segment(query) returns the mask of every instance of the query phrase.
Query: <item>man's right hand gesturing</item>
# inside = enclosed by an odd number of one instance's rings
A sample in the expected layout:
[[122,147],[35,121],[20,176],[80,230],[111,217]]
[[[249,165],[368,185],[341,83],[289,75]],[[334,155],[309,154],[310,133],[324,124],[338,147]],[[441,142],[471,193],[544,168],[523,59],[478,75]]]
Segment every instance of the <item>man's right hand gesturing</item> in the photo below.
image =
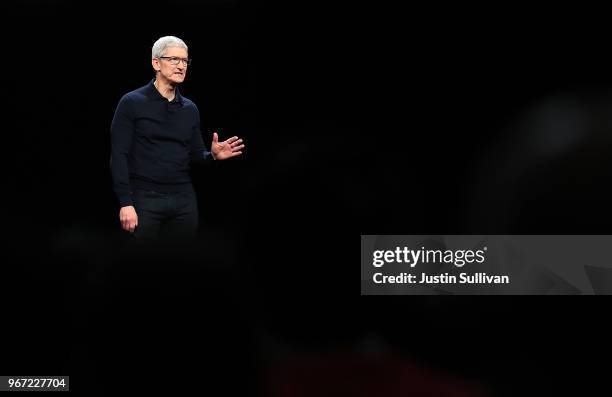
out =
[[135,210],[134,206],[125,206],[120,209],[120,213],[119,215],[122,228],[128,232],[133,233],[138,224],[138,217]]

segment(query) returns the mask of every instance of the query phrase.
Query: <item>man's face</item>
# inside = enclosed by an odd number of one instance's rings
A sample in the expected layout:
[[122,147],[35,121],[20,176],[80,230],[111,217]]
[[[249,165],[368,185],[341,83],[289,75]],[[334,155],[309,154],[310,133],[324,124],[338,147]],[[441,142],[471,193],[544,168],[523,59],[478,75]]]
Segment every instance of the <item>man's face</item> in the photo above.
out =
[[[160,71],[160,74],[172,83],[179,84],[183,82],[185,78],[187,70],[187,66],[183,60],[188,60],[188,53],[184,48],[176,47],[171,47],[166,49],[164,56],[159,59],[153,59],[152,62],[155,69]],[[175,66],[174,64],[177,60],[178,58],[178,62]]]

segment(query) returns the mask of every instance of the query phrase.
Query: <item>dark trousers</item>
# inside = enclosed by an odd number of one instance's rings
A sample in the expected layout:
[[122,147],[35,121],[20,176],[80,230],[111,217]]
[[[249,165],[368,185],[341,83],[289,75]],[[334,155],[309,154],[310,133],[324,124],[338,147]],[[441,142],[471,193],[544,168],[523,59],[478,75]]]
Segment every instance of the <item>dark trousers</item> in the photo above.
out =
[[151,190],[133,190],[132,198],[138,219],[138,224],[132,236],[134,240],[146,243],[188,243],[194,240],[197,233],[199,216],[195,192],[192,187],[189,191],[181,192],[159,192]]

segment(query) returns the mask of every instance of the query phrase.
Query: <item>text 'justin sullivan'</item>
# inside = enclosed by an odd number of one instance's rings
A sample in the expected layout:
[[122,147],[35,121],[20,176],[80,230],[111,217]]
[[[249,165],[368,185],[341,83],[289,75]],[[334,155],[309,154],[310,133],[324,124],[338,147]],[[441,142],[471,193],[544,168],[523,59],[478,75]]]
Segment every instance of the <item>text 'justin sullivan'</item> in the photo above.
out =
[[[379,250],[373,252],[373,266],[378,268],[387,263],[404,263],[413,268],[419,263],[439,263],[452,264],[459,268],[467,264],[474,263],[482,264],[485,260],[486,246],[481,250],[427,250],[423,247],[417,250],[412,250],[405,247],[387,251]],[[508,275],[489,275],[483,272],[471,274],[461,272],[458,276],[447,273],[431,275],[424,272],[419,276],[409,273],[401,273],[394,275],[384,275],[381,271],[373,274],[373,282],[377,284],[395,283],[406,284],[509,284],[510,280]]]
[[510,284],[509,276],[505,275],[501,276],[497,275],[490,276],[485,273],[477,273],[471,274],[465,273],[461,273],[457,276],[446,273],[434,275],[429,275],[422,272],[418,280],[416,274],[402,273],[395,275],[384,275],[381,273],[376,273],[372,276],[375,284],[388,284],[392,283],[407,284],[480,284]]

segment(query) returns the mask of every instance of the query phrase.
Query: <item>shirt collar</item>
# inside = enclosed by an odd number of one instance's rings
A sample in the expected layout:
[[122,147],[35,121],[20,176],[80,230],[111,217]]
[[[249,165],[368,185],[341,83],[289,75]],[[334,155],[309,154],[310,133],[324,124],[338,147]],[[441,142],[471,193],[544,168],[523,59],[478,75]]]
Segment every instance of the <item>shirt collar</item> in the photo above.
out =
[[175,96],[172,101],[168,101],[167,98],[163,97],[159,92],[155,86],[154,84],[155,78],[153,78],[147,86],[147,90],[150,98],[157,99],[162,99],[169,102],[170,103],[177,103],[177,102],[183,105],[183,98],[180,93],[178,86],[175,89]]

